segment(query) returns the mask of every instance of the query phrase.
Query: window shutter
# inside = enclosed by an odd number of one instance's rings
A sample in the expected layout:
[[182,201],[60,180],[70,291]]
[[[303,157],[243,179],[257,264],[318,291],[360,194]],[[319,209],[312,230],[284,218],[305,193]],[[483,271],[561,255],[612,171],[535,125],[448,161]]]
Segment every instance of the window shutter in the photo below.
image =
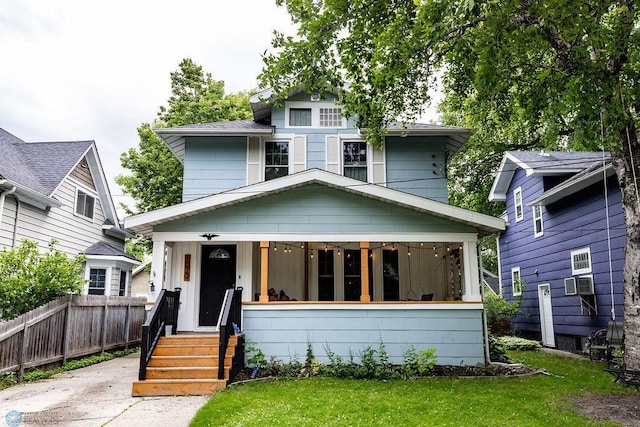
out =
[[341,152],[340,147],[340,138],[336,135],[331,135],[326,137],[326,170],[333,173],[342,174],[340,167],[340,156]]
[[247,186],[261,181],[261,171],[260,138],[255,136],[248,138],[247,149]]
[[300,172],[306,169],[306,136],[295,136],[293,144],[293,167],[292,173]]
[[381,151],[372,147],[372,164],[372,183],[386,186],[386,175],[385,160],[385,156],[384,147]]

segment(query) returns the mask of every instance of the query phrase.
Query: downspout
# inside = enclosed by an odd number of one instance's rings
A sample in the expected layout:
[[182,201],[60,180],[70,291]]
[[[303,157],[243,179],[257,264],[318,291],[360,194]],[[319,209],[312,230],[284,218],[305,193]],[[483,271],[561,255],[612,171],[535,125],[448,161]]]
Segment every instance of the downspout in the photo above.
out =
[[483,278],[483,272],[482,255],[480,246],[478,243],[477,247],[478,257],[478,265],[480,276],[480,288],[481,296],[483,304],[483,311],[482,309],[483,317],[484,340],[485,360],[485,365],[489,365],[491,363],[489,345],[488,335],[489,333],[487,321],[485,301],[485,289]]
[[[2,191],[0,194],[0,229],[2,225],[2,221],[4,210],[4,206],[5,200],[7,195],[13,194],[16,190],[16,189],[15,185],[13,187],[7,190]],[[0,181],[0,185],[6,184],[7,180],[5,179],[1,179]]]
[[17,234],[19,223],[18,224],[19,219],[19,216],[21,208],[21,202],[19,198],[15,196],[14,196],[16,204],[13,235],[12,240],[12,247],[15,247],[17,242]]

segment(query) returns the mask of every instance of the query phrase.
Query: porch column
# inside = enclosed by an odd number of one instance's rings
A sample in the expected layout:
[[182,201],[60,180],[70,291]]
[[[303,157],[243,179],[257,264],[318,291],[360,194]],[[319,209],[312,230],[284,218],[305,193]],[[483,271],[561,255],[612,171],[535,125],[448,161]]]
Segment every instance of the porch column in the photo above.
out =
[[[166,251],[166,242],[163,240],[153,240],[152,257],[152,268],[150,280],[150,291],[149,293],[151,301],[155,301],[159,292],[164,286],[165,279],[164,275],[165,273]],[[153,285],[153,291],[151,291],[151,285]]]
[[261,264],[260,287],[260,293],[259,302],[269,302],[268,287],[268,275],[269,255],[270,241],[260,241],[261,255]]
[[464,241],[462,255],[463,262],[464,284],[464,289],[462,297],[463,301],[482,301],[480,290],[480,283],[478,257],[477,247],[475,242]]
[[360,242],[361,258],[361,293],[360,302],[371,302],[371,297],[369,293],[369,263],[368,259],[369,257],[368,252],[369,246],[369,242]]

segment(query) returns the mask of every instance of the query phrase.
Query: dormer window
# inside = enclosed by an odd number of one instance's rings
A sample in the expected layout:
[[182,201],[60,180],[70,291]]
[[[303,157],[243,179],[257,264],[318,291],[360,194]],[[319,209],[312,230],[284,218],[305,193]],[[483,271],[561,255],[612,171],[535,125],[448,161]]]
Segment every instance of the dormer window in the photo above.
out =
[[338,107],[331,108],[319,108],[320,119],[319,126],[322,127],[326,127],[335,128],[343,126],[342,108]]
[[290,101],[285,103],[285,127],[327,128],[346,128],[346,121],[342,115],[343,109],[339,106],[337,106],[331,102],[326,102],[322,103],[316,102]]
[[289,108],[289,125],[297,127],[308,127],[312,126],[312,112],[311,108]]

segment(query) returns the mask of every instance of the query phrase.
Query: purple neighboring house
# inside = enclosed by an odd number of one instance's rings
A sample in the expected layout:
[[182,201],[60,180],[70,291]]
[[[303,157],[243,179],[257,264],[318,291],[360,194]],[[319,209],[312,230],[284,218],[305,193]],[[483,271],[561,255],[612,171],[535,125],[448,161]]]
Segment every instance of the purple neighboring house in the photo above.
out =
[[623,271],[626,234],[620,190],[608,155],[596,152],[523,152],[514,151],[505,153],[488,200],[506,202],[505,218],[508,227],[498,237],[500,289],[505,298],[510,299],[515,295],[524,294],[522,307],[526,315],[516,319],[513,326],[528,336],[540,339],[545,346],[571,351],[583,351],[587,337],[594,331],[605,327],[611,318],[621,321],[623,317]]

